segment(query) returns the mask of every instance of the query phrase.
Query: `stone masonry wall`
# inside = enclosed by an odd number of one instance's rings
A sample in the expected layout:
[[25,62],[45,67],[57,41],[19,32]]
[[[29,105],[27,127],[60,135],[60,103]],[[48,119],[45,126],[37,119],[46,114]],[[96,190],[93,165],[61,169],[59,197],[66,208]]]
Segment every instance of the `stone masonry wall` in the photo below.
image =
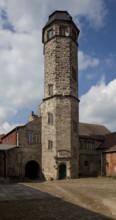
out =
[[[75,120],[77,124],[78,118],[77,101],[73,101],[72,98],[62,97],[55,97],[49,100],[45,101],[44,102],[41,106],[42,120],[42,167],[44,170],[45,176],[49,179],[50,176],[54,179],[58,178],[58,174],[56,169],[55,168],[57,163],[57,159],[54,159],[58,157],[58,152],[62,150],[67,151],[70,153],[70,157],[74,158],[72,160],[70,158],[72,165],[72,177],[77,177],[78,175],[78,136],[77,132],[73,133],[73,120]],[[53,125],[48,124],[48,120],[47,116],[48,112],[52,113],[53,115]],[[51,140],[53,143],[53,147],[52,151],[48,151],[48,140]],[[59,159],[61,164],[63,162],[67,163],[67,158],[62,160],[62,158],[58,158],[58,161]],[[73,114],[73,118],[70,116]],[[72,112],[72,106],[73,108],[73,113]]]
[[[78,72],[77,44],[72,37],[72,30],[74,30],[77,36],[77,30],[72,22],[62,21],[56,20],[50,25],[44,29],[44,44],[45,66],[44,97],[43,102],[40,107],[41,111],[42,123],[42,166],[45,177],[47,179],[51,178],[56,179],[59,177],[59,168],[60,164],[66,164],[66,177],[78,177],[78,137],[78,91]],[[48,122],[48,113],[53,114],[53,123],[51,126]],[[49,94],[48,87],[50,84],[53,85],[53,95]],[[48,142],[50,139],[53,143],[53,147],[51,151],[48,148]],[[65,36],[60,33],[60,26],[65,27]],[[48,40],[48,33],[49,29],[53,31],[52,36]],[[76,131],[73,130],[73,126],[75,127]]]
[[[55,107],[56,103],[55,103],[54,99],[46,101],[45,101],[41,104],[40,109],[41,109],[42,123],[42,166],[43,172],[45,176],[46,179],[50,179],[51,178],[55,179],[56,177],[56,173],[54,168],[55,164],[55,160],[54,156],[56,155],[56,137],[55,116]],[[48,123],[48,112],[52,113],[53,115],[53,125],[49,124]],[[52,141],[53,143],[53,148],[52,150],[48,150],[48,140]]]
[[41,134],[41,118],[38,118],[36,119],[35,120],[28,123],[26,125],[24,128],[20,128],[19,131],[19,143],[20,149],[19,149],[21,152],[21,170],[22,176],[25,176],[25,166],[27,162],[33,160],[37,162],[39,165],[41,170],[41,156],[42,152],[41,147],[41,143],[34,143],[36,142],[29,143],[28,139],[27,138],[27,132],[29,131],[37,133],[37,132],[39,133],[40,132]]
[[[67,29],[67,36],[65,37],[58,36],[59,33],[58,31],[60,26],[60,23],[56,23],[58,24],[52,26],[54,33],[53,31],[54,36],[57,36],[53,38],[45,44],[44,48],[45,56],[45,63],[44,61],[45,68],[44,97],[45,98],[49,96],[48,91],[48,84],[53,84],[53,95],[57,94],[62,95],[60,94],[69,95],[73,95],[77,97],[77,93],[78,89],[77,87],[78,83],[78,75],[77,77],[77,81],[74,80],[72,76],[72,68],[74,68],[76,72],[76,76],[77,74],[77,44],[69,37],[71,34],[71,27],[70,25]],[[46,37],[48,29],[46,30],[45,35]],[[66,25],[64,22],[62,25]],[[55,32],[56,29],[56,34]]]
[[71,168],[71,172],[72,176],[70,177],[75,178],[79,177],[78,176],[79,170],[79,122],[78,124],[79,120],[79,114],[78,109],[79,111],[78,104],[79,106],[78,100],[74,99],[72,99],[71,102],[71,120],[72,118],[71,125],[72,125],[71,132],[71,142],[72,150],[71,154],[72,152]]

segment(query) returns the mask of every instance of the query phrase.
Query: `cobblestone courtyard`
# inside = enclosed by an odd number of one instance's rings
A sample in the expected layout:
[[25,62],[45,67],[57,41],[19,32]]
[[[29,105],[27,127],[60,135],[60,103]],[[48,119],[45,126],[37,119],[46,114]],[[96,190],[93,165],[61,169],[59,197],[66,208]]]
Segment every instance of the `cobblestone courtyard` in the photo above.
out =
[[[83,179],[70,180],[56,181],[46,182],[40,183],[36,182],[20,183],[17,185],[19,190],[17,194],[17,190],[11,192],[14,192],[13,200],[8,194],[7,199],[2,200],[0,203],[0,220],[12,220],[16,219],[17,220],[21,219],[21,220],[25,219],[29,220],[53,219],[53,220],[58,219],[63,219],[61,220],[67,219],[74,220],[72,219],[81,220],[107,220],[116,219],[116,180],[111,178],[87,178]],[[9,190],[14,185],[4,185],[4,189],[9,186]],[[15,196],[16,192],[16,198]]]

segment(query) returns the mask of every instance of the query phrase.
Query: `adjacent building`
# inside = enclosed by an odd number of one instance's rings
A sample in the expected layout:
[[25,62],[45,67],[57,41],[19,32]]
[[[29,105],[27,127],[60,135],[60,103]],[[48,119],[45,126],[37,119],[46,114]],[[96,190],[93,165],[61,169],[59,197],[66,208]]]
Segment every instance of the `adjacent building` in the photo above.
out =
[[101,150],[99,150],[99,148],[105,140],[105,135],[110,133],[110,131],[105,127],[101,125],[92,124],[80,123],[79,124],[79,142],[80,140],[79,149],[79,174],[80,178],[82,176],[86,177],[89,176],[99,176],[102,174],[101,171],[102,167],[101,160]]
[[105,139],[103,143],[99,146],[99,151],[101,151],[101,161],[102,171],[102,175],[109,176],[116,176],[116,132],[112,132],[114,133],[110,133],[106,135],[105,134]]
[[42,168],[41,159],[41,150],[42,152],[41,143],[41,117],[36,116],[34,117],[33,111],[31,115],[29,118],[29,122],[23,126],[19,126],[15,128],[11,131],[2,137],[2,143],[0,146],[0,176],[7,176],[11,178],[22,178],[27,177],[32,179],[41,178],[42,178],[42,171],[41,166]]

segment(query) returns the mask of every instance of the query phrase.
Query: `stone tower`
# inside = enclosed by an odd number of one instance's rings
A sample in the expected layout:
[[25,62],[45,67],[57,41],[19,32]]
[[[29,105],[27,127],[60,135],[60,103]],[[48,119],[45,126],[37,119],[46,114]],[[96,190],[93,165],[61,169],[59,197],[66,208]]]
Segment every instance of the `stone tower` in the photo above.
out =
[[45,67],[44,76],[44,97],[43,102],[40,107],[41,114],[42,118],[42,169],[45,179],[53,179],[74,178],[78,177],[78,164],[79,144],[78,126],[79,122],[78,115],[78,107],[79,103],[78,96],[78,55],[77,53],[78,45],[77,41],[79,33],[79,29],[78,29],[70,16],[67,11],[56,11],[50,15],[48,21],[44,27],[43,32],[42,41],[44,45],[44,69]]

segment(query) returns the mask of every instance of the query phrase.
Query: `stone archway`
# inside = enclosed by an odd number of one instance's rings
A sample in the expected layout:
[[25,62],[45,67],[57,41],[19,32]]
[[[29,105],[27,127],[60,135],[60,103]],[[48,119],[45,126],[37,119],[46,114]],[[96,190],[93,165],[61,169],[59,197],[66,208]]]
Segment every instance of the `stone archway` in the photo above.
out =
[[25,177],[29,177],[27,178],[31,179],[35,180],[33,179],[38,179],[39,178],[40,170],[39,164],[35,161],[33,160],[29,161],[28,161],[25,167]]
[[59,167],[59,179],[66,179],[66,164],[60,164]]

